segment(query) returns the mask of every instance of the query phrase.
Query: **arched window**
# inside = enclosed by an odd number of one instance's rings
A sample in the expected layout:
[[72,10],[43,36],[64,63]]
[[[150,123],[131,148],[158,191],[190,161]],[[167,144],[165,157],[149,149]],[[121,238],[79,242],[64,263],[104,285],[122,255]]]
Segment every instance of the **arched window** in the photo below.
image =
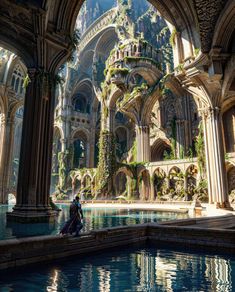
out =
[[11,83],[11,87],[14,88],[15,82],[15,76],[13,75]]
[[85,97],[81,95],[76,95],[78,96],[74,97],[73,102],[73,106],[75,111],[83,113],[90,113],[90,106]]
[[23,86],[24,75],[21,68],[19,64],[17,65],[16,65],[13,71],[11,83],[12,90],[13,88],[15,92],[17,93],[15,94],[23,94],[24,91]]
[[19,87],[19,80],[20,82],[19,78],[17,78],[15,84],[15,88],[14,88],[16,92],[17,93],[18,93]]

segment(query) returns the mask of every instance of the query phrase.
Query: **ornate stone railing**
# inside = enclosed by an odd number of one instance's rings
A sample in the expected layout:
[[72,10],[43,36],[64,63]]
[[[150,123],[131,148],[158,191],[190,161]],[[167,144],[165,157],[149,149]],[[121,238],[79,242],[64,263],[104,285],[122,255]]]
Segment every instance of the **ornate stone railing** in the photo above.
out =
[[81,39],[78,49],[80,52],[84,49],[94,36],[95,35],[109,25],[113,23],[114,18],[117,12],[117,8],[112,8],[114,9],[109,10],[96,20],[85,32],[82,38]]

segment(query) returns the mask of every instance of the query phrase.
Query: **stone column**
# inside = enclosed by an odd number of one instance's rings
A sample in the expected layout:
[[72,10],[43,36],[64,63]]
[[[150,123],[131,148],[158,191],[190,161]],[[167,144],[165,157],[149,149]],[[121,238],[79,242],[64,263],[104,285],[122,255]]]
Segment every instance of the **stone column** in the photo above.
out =
[[55,79],[53,74],[32,68],[28,70],[29,77],[31,81],[28,85],[26,92],[25,101],[23,125],[19,170],[17,193],[17,201],[12,213],[7,214],[8,221],[33,222],[47,222],[55,218],[55,213],[51,208],[49,202],[50,181],[51,173],[52,148],[53,140],[54,105],[55,97]]
[[186,192],[187,188],[188,181],[188,177],[186,174],[184,177],[184,189]]
[[67,149],[67,140],[65,139],[60,139],[61,145],[61,152],[65,152]]
[[165,179],[166,181],[166,185],[169,190],[170,187],[170,177],[168,175]]
[[181,142],[180,138],[181,140],[180,129],[180,120],[176,120],[176,138],[175,136],[176,140],[176,156],[178,160],[180,157],[180,148]]
[[93,129],[91,130],[90,141],[89,139],[90,143],[90,150],[89,165],[90,168],[94,168],[94,164],[95,148],[95,130]]
[[86,168],[89,168],[90,166],[90,141],[87,141],[86,146],[86,152],[85,156],[86,160]]
[[12,159],[14,140],[14,121],[12,121],[9,117],[7,120],[3,119],[1,123],[1,130],[3,137],[2,135],[1,143],[2,147],[1,150],[0,171],[0,203],[7,203],[7,194],[9,190],[10,186],[10,181],[12,165]]
[[204,131],[205,147],[206,160],[209,200],[210,203],[215,203],[217,207],[222,208],[230,208],[227,186],[226,173],[224,153],[223,143],[222,136],[222,130],[221,126],[222,124],[222,120],[221,113],[219,108],[211,108],[207,110],[203,116]]
[[136,129],[137,150],[137,161],[140,162],[149,162],[150,160],[150,131],[149,126],[137,126]]
[[115,109],[111,108],[106,108],[106,105],[102,104],[102,110],[101,127],[102,131],[107,131],[113,133],[114,129],[115,117]]
[[72,180],[72,197],[73,199],[75,195],[75,191],[76,179],[74,180]]
[[154,180],[154,174],[151,178],[150,176],[150,200],[153,201],[155,200],[155,195]]
[[132,195],[131,192],[131,177],[130,176],[126,176],[127,180],[127,185],[126,183],[127,191],[127,197],[129,201]]

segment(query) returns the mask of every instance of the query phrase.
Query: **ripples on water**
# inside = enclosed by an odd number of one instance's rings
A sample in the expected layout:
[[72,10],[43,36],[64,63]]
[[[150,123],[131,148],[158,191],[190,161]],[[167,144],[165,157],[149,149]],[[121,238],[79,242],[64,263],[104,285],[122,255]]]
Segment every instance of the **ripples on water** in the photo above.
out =
[[197,292],[201,291],[220,292],[228,292],[235,291],[235,260],[224,256],[215,256],[199,254],[192,254],[181,251],[172,251],[165,249],[154,249],[150,247],[143,249],[127,249],[124,251],[116,251],[90,257],[76,258],[67,261],[41,268],[39,266],[37,270],[26,270],[9,275],[4,275],[3,281],[0,274],[0,291],[8,292],[13,291],[36,291],[62,291],[66,292],[75,291],[87,292],[94,291],[106,292],[139,291],[182,291]]
[[[166,220],[187,218],[188,214],[177,213],[169,212],[161,212],[146,210],[129,210],[119,209],[111,208],[113,209],[97,208],[83,208],[84,212],[84,227],[82,232],[87,232],[94,229],[124,225],[128,225],[141,223],[152,222],[157,222]],[[6,212],[12,210],[12,206],[0,206],[0,239],[6,239],[15,237],[22,237],[35,235],[50,234],[58,234],[62,227],[69,218],[69,205],[58,205],[63,211],[59,213],[56,224],[50,226],[43,224],[12,224],[6,227]]]

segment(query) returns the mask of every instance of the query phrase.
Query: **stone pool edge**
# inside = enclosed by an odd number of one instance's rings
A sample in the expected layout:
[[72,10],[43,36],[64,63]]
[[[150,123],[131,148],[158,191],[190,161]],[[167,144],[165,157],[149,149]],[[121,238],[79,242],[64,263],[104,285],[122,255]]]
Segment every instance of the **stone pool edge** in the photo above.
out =
[[90,233],[84,234],[79,238],[54,236],[42,236],[26,238],[4,240],[0,242],[0,270],[19,267],[37,263],[48,262],[76,255],[80,255],[91,254],[97,252],[130,245],[138,243],[145,244],[150,243],[157,247],[160,244],[167,244],[172,247],[179,246],[190,248],[194,247],[219,253],[223,252],[235,255],[235,230],[216,228],[203,228],[195,226],[203,221],[214,220],[214,221],[223,220],[234,219],[234,215],[225,215],[225,216],[206,218],[178,220],[161,223],[149,223],[137,225],[114,227],[91,231]]

